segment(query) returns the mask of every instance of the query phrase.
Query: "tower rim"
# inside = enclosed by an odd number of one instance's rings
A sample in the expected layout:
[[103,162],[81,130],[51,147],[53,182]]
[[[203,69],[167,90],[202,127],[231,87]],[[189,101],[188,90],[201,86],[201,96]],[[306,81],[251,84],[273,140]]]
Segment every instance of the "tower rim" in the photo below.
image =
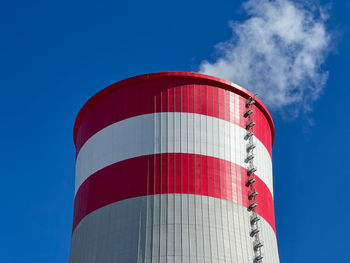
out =
[[[183,78],[202,80],[215,84],[219,87],[233,92],[247,99],[255,95],[246,89],[232,82],[216,77],[199,73],[192,72],[172,71],[168,72],[164,72],[148,73],[135,76],[119,81],[108,86],[103,89],[92,96],[82,107],[79,111],[75,120],[73,128],[73,139],[75,147],[76,143],[78,129],[81,121],[88,110],[101,98],[110,92],[116,89],[132,84],[139,82],[157,79],[172,78],[178,78],[185,79]],[[272,142],[272,146],[274,142],[275,132],[274,124],[271,115],[264,104],[257,98],[255,98],[256,104],[255,104],[262,112],[268,121],[271,130]]]

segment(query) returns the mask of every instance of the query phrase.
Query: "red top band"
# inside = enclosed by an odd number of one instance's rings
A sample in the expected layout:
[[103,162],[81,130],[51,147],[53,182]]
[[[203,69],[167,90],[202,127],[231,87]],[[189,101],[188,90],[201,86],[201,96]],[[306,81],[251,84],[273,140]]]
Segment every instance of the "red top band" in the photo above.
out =
[[[244,100],[253,95],[253,94],[233,83],[222,79],[197,73],[179,72],[161,72],[141,75],[123,80],[109,86],[96,94],[88,100],[79,112],[74,125],[73,137],[76,148],[78,152],[84,143],[93,135],[100,130],[111,124],[126,118],[142,114],[157,112],[190,112],[206,114],[224,119],[230,120],[229,113],[222,112],[223,107],[217,107],[218,112],[215,113],[216,107],[212,107],[212,113],[209,108],[205,108],[205,103],[200,103],[200,98],[204,96],[211,100],[219,105],[224,104],[229,105],[230,96],[224,96],[222,92],[217,92],[213,87],[220,88],[219,90],[228,90],[240,96],[243,100],[240,106],[244,105]],[[274,138],[274,126],[271,116],[266,108],[259,99],[256,99],[256,108],[259,109],[255,115],[256,121],[263,123],[257,131],[256,135],[265,145],[270,153]],[[199,102],[191,110],[191,105],[181,105],[182,98],[176,98],[183,96],[180,90],[186,86],[190,89],[191,84],[192,86],[208,87],[207,94],[192,94],[199,98]],[[122,87],[132,86],[137,83],[138,89],[123,89],[124,93],[131,92],[134,98],[139,97],[130,101],[124,101],[119,105],[113,105],[118,103],[112,94]],[[163,104],[166,108],[162,110],[163,93],[159,99],[159,103],[153,102],[156,98],[155,94],[150,94],[153,90],[158,92],[163,84],[165,89],[174,88],[174,93],[166,95],[167,103]],[[84,125],[83,120],[89,112],[89,117],[94,119],[91,123]],[[103,112],[115,112],[117,109],[119,117],[110,117],[114,114],[103,114]],[[267,135],[263,126],[268,125],[271,133]],[[147,101],[147,96],[152,99],[151,101]],[[201,89],[198,93],[204,93]],[[168,102],[173,99],[173,103]],[[144,105],[146,100],[148,105]],[[188,92],[187,96],[190,96]]]

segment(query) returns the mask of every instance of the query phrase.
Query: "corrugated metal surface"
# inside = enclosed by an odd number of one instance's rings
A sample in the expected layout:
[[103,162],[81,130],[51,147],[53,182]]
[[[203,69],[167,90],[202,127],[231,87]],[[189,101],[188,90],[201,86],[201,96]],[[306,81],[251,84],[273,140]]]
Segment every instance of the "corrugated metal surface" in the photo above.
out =
[[[72,246],[70,258],[70,262],[79,263],[89,263],[102,262],[106,263],[123,262],[213,262],[221,263],[228,262],[252,263],[253,259],[252,242],[249,234],[249,213],[244,207],[225,200],[199,195],[177,194],[166,194],[133,198],[111,204],[95,211],[84,218],[75,231],[72,237]],[[272,263],[279,263],[275,232],[267,222],[261,219],[262,237],[265,242],[265,262]]]
[[[129,118],[111,125],[103,129],[90,138],[84,145],[77,156],[76,165],[76,192],[82,183],[91,175],[97,171],[109,165],[128,159],[145,155],[164,153],[186,153],[202,155],[213,157],[232,162],[243,167],[246,165],[246,157],[244,153],[246,147],[243,139],[246,133],[246,130],[237,125],[224,120],[204,115],[187,113],[161,113],[141,115],[136,117]],[[256,174],[263,180],[273,195],[272,182],[272,164],[271,157],[265,146],[258,140],[256,139],[257,148],[256,153],[257,165],[259,169]]]

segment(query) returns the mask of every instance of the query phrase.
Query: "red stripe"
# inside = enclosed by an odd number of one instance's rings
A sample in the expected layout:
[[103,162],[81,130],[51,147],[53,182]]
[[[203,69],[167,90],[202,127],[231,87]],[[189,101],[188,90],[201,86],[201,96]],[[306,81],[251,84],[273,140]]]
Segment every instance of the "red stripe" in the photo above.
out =
[[[77,152],[78,153],[83,144],[93,135],[107,126],[122,120],[139,115],[160,112],[192,112],[219,118],[237,124],[244,128],[246,125],[246,120],[243,116],[245,110],[246,98],[210,83],[200,79],[188,80],[190,79],[169,79],[151,79],[144,82],[131,83],[120,88],[111,89],[109,93],[99,97],[99,99],[89,104],[89,110],[86,110],[82,116],[80,113],[79,123],[75,128],[75,140]],[[254,121],[256,122],[255,135],[265,146],[271,155],[273,129],[259,103],[255,108]],[[238,101],[239,105],[234,104]]]
[[[245,185],[247,177],[247,173],[246,169],[235,164],[221,159],[201,155],[172,153],[165,153],[138,157],[119,162],[104,168],[89,177],[80,187],[75,197],[73,227],[73,231],[79,222],[87,215],[95,210],[112,203],[130,198],[148,195],[173,193],[194,194],[215,197],[235,202],[248,208],[248,189]],[[258,207],[257,212],[275,229],[274,209],[273,198],[269,190],[262,180],[257,177],[256,189],[259,194],[257,197]]]

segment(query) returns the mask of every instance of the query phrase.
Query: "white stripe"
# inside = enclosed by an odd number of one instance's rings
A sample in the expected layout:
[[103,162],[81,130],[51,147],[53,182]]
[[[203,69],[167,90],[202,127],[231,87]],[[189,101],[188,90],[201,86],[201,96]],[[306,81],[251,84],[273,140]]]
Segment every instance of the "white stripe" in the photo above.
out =
[[[70,256],[70,263],[86,263],[101,262],[105,263],[120,262],[224,262],[228,263],[239,262],[253,262],[253,239],[249,235],[251,229],[250,220],[250,214],[245,207],[235,203],[221,199],[206,196],[181,194],[164,194],[160,195],[148,196],[132,198],[110,204],[94,211],[83,218],[74,231],[72,237]],[[264,243],[263,251],[264,255],[264,263],[278,263],[279,261],[276,235],[273,229],[262,216],[259,222],[260,232],[260,238]]]
[[[91,175],[97,171],[107,166],[127,159],[145,155],[163,153],[180,153],[199,154],[223,159],[244,167],[248,167],[245,161],[246,155],[246,147],[247,141],[243,140],[246,132],[242,127],[221,119],[199,114],[189,113],[166,112],[164,113],[156,113],[136,116],[113,124],[103,129],[91,137],[80,150],[76,162],[76,192],[84,181]],[[272,163],[270,155],[265,146],[255,137],[256,146],[254,160],[257,167],[256,175],[267,185],[273,196],[272,173]]]

